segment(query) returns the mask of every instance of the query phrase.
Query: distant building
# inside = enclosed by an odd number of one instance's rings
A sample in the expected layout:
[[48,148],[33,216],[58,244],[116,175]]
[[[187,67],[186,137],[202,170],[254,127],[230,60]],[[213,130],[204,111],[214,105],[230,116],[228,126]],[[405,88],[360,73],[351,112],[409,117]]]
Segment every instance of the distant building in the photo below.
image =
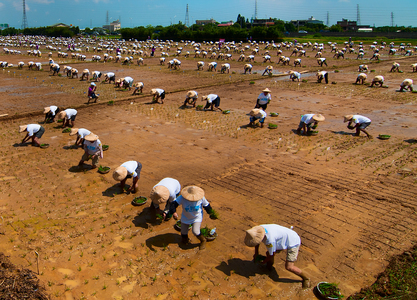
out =
[[255,26],[266,26],[266,27],[275,25],[275,23],[273,19],[271,18],[267,19],[252,19],[252,25]]
[[351,21],[346,19],[342,19],[342,21],[337,21],[337,25],[339,25],[342,29],[344,31],[349,31],[368,32],[372,32],[372,28],[370,28],[370,25],[357,25],[357,21]]
[[110,25],[105,25],[101,26],[105,29],[106,29],[110,32],[115,32],[120,30],[121,28],[121,22],[120,24],[119,20],[118,20],[111,22]]
[[290,22],[295,26],[305,26],[307,24],[319,24],[323,25],[324,23],[323,21],[317,20],[312,16],[306,20],[291,20]]
[[235,23],[233,21],[229,21],[227,22],[220,22],[222,23],[218,24],[218,27],[226,27],[231,26]]
[[203,25],[210,24],[214,24],[217,22],[213,19],[209,19],[211,20],[196,20],[196,25],[205,26]]
[[356,21],[352,21],[345,19],[342,18],[342,21],[337,21],[337,25],[339,25],[342,29],[344,31],[356,31],[358,28],[357,23]]
[[62,23],[57,23],[50,26],[51,27],[64,27],[68,28],[72,26]]

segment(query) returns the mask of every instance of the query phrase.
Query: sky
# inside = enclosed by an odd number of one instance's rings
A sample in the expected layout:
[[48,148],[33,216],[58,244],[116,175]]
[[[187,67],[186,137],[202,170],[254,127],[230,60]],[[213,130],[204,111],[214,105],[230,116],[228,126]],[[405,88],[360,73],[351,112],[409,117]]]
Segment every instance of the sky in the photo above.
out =
[[[49,26],[58,23],[72,24],[81,28],[90,27],[100,27],[106,24],[106,15],[108,10],[110,22],[120,19],[122,27],[131,27],[153,25],[166,26],[180,22],[185,23],[187,3],[189,12],[189,25],[194,24],[196,20],[212,18],[219,22],[226,21],[236,21],[238,13],[249,19],[255,17],[255,6],[256,0],[215,0],[205,1],[197,0],[193,1],[185,0],[75,0],[26,0],[26,14],[29,27]],[[329,16],[329,26],[342,19],[357,20],[357,4],[359,4],[360,20],[360,25],[391,26],[391,13],[393,13],[394,25],[417,27],[417,0],[403,0],[399,2],[391,0],[367,0],[363,1],[339,0],[257,0],[257,19],[275,18],[287,21],[301,19],[306,19],[312,16],[327,25],[327,12]],[[10,27],[21,28],[23,16],[23,0],[0,0],[0,23],[8,23]]]

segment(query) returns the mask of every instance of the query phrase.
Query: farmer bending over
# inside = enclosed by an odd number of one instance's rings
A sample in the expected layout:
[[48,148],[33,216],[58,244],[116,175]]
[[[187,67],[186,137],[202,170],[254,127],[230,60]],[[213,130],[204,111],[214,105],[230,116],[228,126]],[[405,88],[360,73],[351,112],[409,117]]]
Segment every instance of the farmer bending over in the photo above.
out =
[[28,124],[30,125],[25,125],[19,126],[19,133],[21,133],[25,131],[27,131],[26,137],[22,140],[22,144],[29,140],[30,137],[32,140],[32,145],[35,146],[40,146],[39,140],[42,136],[45,131],[44,127],[40,125],[36,124]]
[[[371,124],[371,120],[369,118],[359,115],[347,115],[345,116],[344,117],[344,122],[349,122],[348,125],[348,129],[352,129],[350,130],[356,129],[356,131],[355,136],[359,136],[361,131],[365,133],[369,139],[372,139],[372,136],[364,129],[367,127]],[[354,126],[351,124],[355,124]]]
[[304,114],[303,116],[302,114],[301,120],[298,127],[297,132],[297,134],[300,134],[302,129],[305,135],[306,134],[310,133],[312,128],[314,127],[314,128],[319,124],[317,123],[325,120],[325,118],[323,115],[319,114]]
[[127,179],[129,178],[127,177],[132,177],[133,181],[132,186],[131,186],[127,189],[127,193],[128,192],[136,193],[138,189],[138,181],[140,178],[140,173],[142,168],[142,164],[140,162],[134,161],[127,161],[120,166],[116,168],[114,172],[113,171],[113,176],[114,180],[119,181],[120,181],[120,185],[122,192],[124,191],[124,187]]
[[[150,194],[150,197],[152,201],[152,207],[156,208],[162,214],[165,219],[169,211],[170,206],[173,201],[177,199],[177,195],[181,192],[181,186],[178,180],[171,178],[164,178],[158,183],[154,186]],[[164,204],[165,202],[165,207],[163,211],[159,210],[160,204]],[[178,214],[174,212],[173,216],[176,221],[178,218]]]
[[244,242],[248,247],[255,247],[254,261],[256,260],[259,254],[259,246],[262,242],[267,246],[266,258],[262,263],[266,265],[269,270],[272,270],[274,262],[274,258],[275,254],[280,252],[283,250],[287,250],[285,269],[297,275],[302,278],[302,288],[310,288],[310,279],[302,270],[295,266],[295,262],[297,259],[301,241],[299,235],[291,229],[275,224],[267,224],[265,225],[256,226],[246,231]]
[[90,134],[84,137],[84,142],[83,146],[85,151],[79,163],[79,166],[83,166],[85,161],[88,161],[91,157],[92,163],[92,169],[98,168],[97,167],[97,163],[98,165],[99,158],[103,159],[103,153],[101,141],[99,140],[97,135],[90,133]]
[[75,140],[75,145],[78,146],[83,145],[85,139],[84,138],[90,134],[92,133],[88,130],[83,128],[72,128],[70,133],[69,134],[70,136],[77,135],[76,142]]

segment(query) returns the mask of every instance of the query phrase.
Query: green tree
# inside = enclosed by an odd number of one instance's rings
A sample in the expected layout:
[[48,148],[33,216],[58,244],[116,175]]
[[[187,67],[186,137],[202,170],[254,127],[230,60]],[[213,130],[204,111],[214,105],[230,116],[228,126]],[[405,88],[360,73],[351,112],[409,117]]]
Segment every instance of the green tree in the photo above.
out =
[[330,32],[343,32],[343,30],[341,26],[339,25],[333,25],[329,28]]

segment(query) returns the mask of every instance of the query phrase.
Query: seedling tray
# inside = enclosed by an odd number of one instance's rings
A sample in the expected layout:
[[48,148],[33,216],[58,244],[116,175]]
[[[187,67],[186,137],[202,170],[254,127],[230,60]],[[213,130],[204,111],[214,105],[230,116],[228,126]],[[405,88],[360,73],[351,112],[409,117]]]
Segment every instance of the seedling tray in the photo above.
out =
[[40,144],[40,148],[45,149],[49,147],[51,145],[47,144]]
[[317,284],[317,290],[320,295],[325,299],[328,300],[335,300],[342,299],[343,297],[338,288],[335,284],[333,284],[326,282],[321,282]]
[[109,145],[103,145],[102,147],[103,151],[107,151],[109,149]]
[[111,168],[107,166],[101,166],[98,168],[98,172],[102,174],[107,174],[110,170]]
[[217,238],[218,235],[216,231],[214,234],[215,235],[210,235],[210,230],[211,232],[212,228],[208,228],[207,226],[205,227],[201,229],[200,228],[200,233],[205,237],[207,241],[212,241]]
[[230,114],[230,110],[225,110],[224,109],[223,114]]
[[71,132],[71,129],[70,128],[66,128],[64,129],[63,129],[62,133],[67,133]]
[[381,134],[377,137],[380,139],[383,140],[387,140],[392,136],[388,135]]
[[276,129],[279,127],[275,124],[269,123],[268,126],[269,129]]
[[141,196],[134,198],[131,203],[134,206],[141,206],[145,204],[148,200],[147,197]]
[[271,112],[270,115],[272,117],[278,117],[279,115],[279,113]]

